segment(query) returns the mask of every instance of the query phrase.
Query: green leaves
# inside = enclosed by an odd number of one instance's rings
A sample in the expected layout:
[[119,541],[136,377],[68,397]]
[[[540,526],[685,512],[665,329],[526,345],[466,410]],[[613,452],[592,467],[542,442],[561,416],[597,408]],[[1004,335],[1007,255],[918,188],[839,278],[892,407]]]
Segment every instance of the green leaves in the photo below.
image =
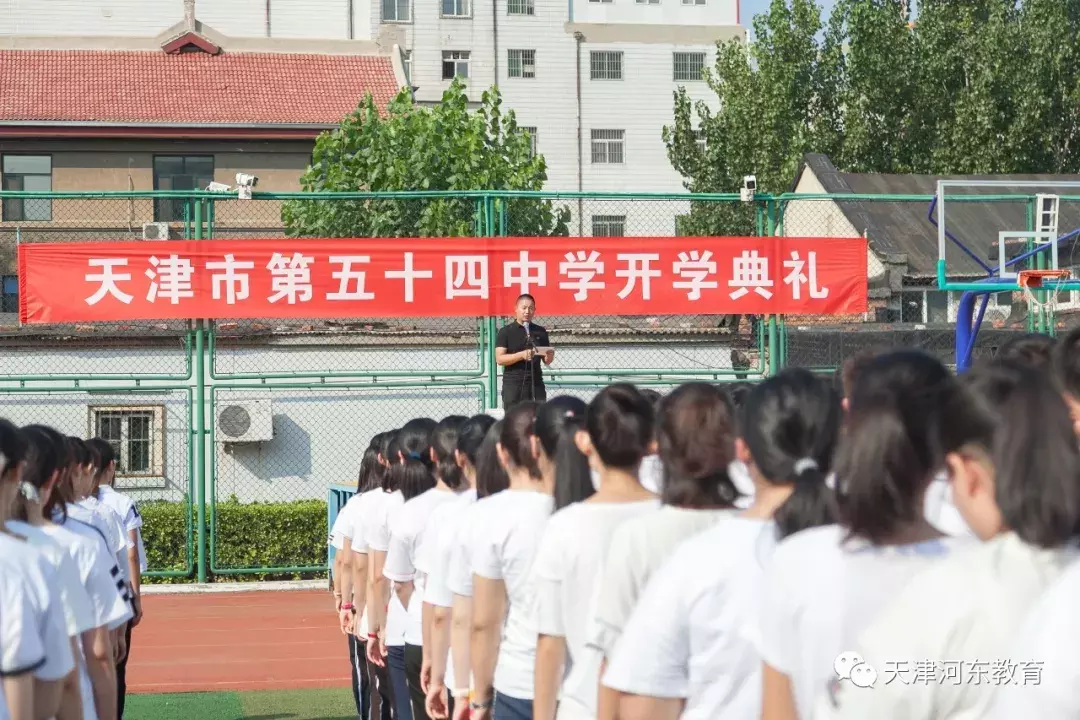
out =
[[[685,187],[694,192],[737,192],[744,175],[755,174],[762,192],[787,192],[805,152],[825,152],[841,170],[856,172],[951,174],[982,173],[1080,173],[1080,0],[919,0],[916,22],[910,23],[899,0],[839,0],[823,28],[818,7],[812,0],[773,0],[768,12],[754,18],[755,43],[723,42],[707,79],[718,97],[720,110],[712,111],[702,102],[694,106],[682,91],[675,93],[674,122],[662,132],[671,163],[686,178]],[[746,233],[749,220],[746,212],[699,208],[680,221],[680,231]],[[695,140],[699,127],[708,145],[703,152]]]
[[[513,111],[504,112],[497,87],[484,92],[479,110],[470,113],[463,83],[456,78],[435,107],[416,107],[408,90],[401,91],[381,117],[369,97],[335,129],[318,137],[310,166],[300,181],[303,191],[312,193],[440,191],[461,192],[492,190],[539,191],[547,178],[544,157],[531,155],[531,138],[517,126]],[[281,216],[289,233],[295,236],[342,237],[397,237],[481,235],[472,198],[455,197],[430,199],[363,198],[352,201],[308,199],[284,202]],[[555,209],[550,201],[530,199],[514,200],[514,212],[509,216],[507,233],[531,235],[567,234],[568,209]]]

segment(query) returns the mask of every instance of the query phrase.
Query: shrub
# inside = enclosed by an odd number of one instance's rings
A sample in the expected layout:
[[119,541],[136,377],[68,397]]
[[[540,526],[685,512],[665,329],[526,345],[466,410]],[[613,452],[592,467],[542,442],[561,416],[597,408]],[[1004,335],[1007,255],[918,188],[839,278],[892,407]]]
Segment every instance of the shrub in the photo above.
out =
[[[234,497],[213,507],[213,521],[217,529],[214,541],[215,565],[220,569],[271,567],[314,567],[326,565],[327,505],[325,500],[308,500],[274,503],[241,503]],[[187,563],[187,502],[151,502],[139,507],[144,521],[143,534],[149,570],[184,570]],[[220,576],[231,581],[247,581],[325,577],[325,571],[301,573],[253,573]],[[191,582],[193,578],[147,578],[145,582]],[[192,527],[193,539],[197,536],[194,509]],[[207,524],[212,521],[207,507]],[[208,557],[208,576],[211,564]]]

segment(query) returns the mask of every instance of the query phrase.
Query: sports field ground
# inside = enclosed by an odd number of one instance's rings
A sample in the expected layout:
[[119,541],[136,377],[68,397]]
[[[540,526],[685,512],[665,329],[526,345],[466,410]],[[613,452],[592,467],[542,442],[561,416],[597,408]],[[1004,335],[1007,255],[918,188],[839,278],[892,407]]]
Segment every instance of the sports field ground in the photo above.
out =
[[269,690],[234,692],[199,692],[172,694],[145,694],[129,696],[125,712],[125,720],[355,720],[356,714],[350,690],[346,688],[327,689]]

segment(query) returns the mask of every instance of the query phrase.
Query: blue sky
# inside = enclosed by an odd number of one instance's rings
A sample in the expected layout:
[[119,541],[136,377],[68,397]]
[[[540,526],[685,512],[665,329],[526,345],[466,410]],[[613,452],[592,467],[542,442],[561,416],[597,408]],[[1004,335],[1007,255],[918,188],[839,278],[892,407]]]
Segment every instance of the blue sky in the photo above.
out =
[[[752,36],[752,19],[756,15],[766,11],[771,4],[771,0],[740,0],[740,6],[741,20]],[[822,7],[823,13],[823,21],[827,19],[832,8],[836,0],[817,0],[818,5]]]

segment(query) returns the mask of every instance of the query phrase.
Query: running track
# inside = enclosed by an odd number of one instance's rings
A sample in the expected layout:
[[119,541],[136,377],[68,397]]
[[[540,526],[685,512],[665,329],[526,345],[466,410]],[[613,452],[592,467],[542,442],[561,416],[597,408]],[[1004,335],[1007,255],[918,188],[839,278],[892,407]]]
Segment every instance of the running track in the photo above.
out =
[[131,658],[128,667],[128,693],[140,693],[346,687],[350,685],[348,645],[337,626],[332,596],[326,591],[279,591],[166,595],[144,595],[144,620],[133,632]]

